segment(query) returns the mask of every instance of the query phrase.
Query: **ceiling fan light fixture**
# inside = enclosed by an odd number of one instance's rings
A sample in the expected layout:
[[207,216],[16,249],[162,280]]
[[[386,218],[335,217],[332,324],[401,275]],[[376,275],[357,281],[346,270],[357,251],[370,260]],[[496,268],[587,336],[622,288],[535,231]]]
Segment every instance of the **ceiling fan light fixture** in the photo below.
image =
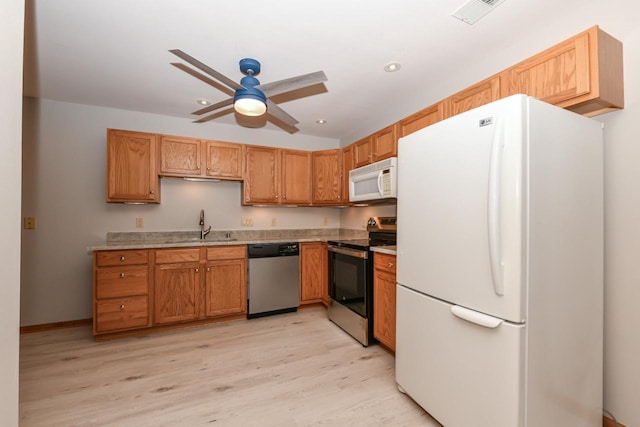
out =
[[259,81],[253,77],[251,71],[250,74],[241,79],[241,85],[244,87],[236,90],[234,98],[234,109],[239,113],[248,116],[260,116],[265,113],[267,109],[266,102],[266,97],[262,91],[254,87],[259,84]]

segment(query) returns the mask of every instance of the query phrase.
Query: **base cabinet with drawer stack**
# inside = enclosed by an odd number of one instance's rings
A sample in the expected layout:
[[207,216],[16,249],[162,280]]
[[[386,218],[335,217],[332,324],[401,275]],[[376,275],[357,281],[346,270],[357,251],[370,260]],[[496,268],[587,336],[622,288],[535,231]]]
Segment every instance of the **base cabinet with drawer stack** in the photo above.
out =
[[374,336],[378,341],[391,350],[395,351],[396,335],[396,255],[374,252]]
[[151,318],[149,310],[149,250],[123,250],[121,251],[99,251],[94,253],[94,283],[93,302],[94,307],[93,326],[94,335],[147,327],[151,325]]

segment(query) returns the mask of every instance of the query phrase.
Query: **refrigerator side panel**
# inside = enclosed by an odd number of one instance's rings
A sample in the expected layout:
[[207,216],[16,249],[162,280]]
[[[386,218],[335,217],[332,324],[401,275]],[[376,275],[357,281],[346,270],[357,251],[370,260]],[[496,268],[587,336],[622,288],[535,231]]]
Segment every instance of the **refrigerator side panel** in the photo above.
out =
[[524,427],[524,338],[526,327],[503,322],[495,328],[480,326],[458,317],[452,313],[451,305],[398,285],[397,290],[397,323],[396,378],[399,386],[414,400],[442,424],[448,427],[488,426],[495,427]]
[[529,156],[528,305],[527,382],[527,425],[601,426],[603,354],[603,143],[601,123],[530,99]]

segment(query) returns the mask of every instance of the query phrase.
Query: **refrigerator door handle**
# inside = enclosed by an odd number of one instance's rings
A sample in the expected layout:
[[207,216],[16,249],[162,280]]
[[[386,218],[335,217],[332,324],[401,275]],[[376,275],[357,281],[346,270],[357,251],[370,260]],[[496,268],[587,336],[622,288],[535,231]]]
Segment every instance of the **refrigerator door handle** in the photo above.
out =
[[502,150],[504,143],[503,129],[501,125],[501,121],[497,120],[495,124],[495,132],[493,137],[489,169],[488,196],[487,216],[488,222],[488,232],[490,263],[492,279],[495,293],[500,296],[504,295],[504,287],[502,271],[501,235],[500,212],[500,191]]
[[451,311],[455,316],[471,323],[484,327],[493,329],[499,327],[503,322],[503,320],[498,318],[481,313],[459,306],[452,306]]

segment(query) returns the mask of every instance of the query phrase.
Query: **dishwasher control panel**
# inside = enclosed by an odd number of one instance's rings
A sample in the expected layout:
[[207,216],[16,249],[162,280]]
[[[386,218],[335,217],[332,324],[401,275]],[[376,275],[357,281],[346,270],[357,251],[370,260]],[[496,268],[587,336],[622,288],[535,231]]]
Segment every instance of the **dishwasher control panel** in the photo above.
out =
[[248,257],[251,258],[274,257],[283,256],[295,256],[299,255],[299,246],[297,242],[288,242],[284,243],[277,243],[255,244],[248,245]]

